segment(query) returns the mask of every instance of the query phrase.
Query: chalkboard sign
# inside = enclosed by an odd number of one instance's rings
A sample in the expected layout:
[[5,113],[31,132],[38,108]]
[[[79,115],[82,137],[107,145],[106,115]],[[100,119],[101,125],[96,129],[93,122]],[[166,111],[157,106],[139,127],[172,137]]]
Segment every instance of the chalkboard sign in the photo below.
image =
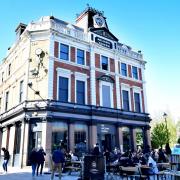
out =
[[104,179],[105,167],[104,157],[102,156],[86,155],[84,158],[84,175],[83,179],[86,180],[102,180]]

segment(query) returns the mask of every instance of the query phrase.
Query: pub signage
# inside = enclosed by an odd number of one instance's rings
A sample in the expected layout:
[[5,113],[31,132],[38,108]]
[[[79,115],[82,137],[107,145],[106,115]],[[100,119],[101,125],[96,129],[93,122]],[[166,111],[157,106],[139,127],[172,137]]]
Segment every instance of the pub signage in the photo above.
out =
[[95,42],[107,48],[112,49],[112,43],[111,42],[101,38],[97,37],[95,37]]

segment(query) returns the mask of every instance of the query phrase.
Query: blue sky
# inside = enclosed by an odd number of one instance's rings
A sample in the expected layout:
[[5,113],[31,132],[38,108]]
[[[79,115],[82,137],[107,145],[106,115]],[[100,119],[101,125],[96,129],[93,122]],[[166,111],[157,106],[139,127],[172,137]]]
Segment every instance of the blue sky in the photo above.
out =
[[110,0],[112,1],[104,0],[39,0],[23,1],[19,0],[13,1],[11,0],[1,1],[0,12],[0,60],[5,57],[7,48],[10,47],[15,39],[15,29],[20,22],[27,23],[31,22],[33,20],[37,20],[42,16],[49,15],[53,15],[58,18],[69,22],[74,23],[76,14],[81,12],[85,8],[87,3],[94,8],[105,11],[109,28],[114,35],[119,38],[119,41],[131,46],[135,50],[141,50],[144,55],[144,58],[147,62],[146,69],[147,91],[148,108],[151,116],[160,115],[165,111],[172,114],[177,119],[180,115],[180,98],[179,94],[180,90],[180,80],[179,82],[180,73],[179,69],[180,65],[180,34],[179,36],[180,28],[179,18],[180,16],[180,1],[176,0],[135,0]]

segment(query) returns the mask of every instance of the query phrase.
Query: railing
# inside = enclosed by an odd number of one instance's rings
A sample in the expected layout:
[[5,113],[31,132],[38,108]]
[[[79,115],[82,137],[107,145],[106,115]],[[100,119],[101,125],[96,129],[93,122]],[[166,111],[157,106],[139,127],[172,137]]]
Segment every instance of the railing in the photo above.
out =
[[135,52],[131,50],[129,50],[125,48],[118,46],[117,49],[119,53],[123,55],[128,56],[135,59],[143,60],[143,55],[139,53]]
[[79,39],[79,40],[88,41],[88,35],[81,31],[76,29],[70,28],[62,24],[54,22],[49,20],[50,21],[44,21],[33,23],[33,22],[28,25],[28,30],[31,31],[37,31],[44,30],[53,29],[63,34]]

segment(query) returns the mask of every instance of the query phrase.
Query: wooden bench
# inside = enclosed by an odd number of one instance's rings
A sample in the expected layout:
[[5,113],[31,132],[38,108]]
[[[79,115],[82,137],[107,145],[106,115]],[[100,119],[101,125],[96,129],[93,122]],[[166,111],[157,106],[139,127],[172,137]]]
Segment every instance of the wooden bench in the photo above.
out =
[[65,169],[69,169],[69,173],[68,174],[70,175],[72,171],[81,171],[81,167],[73,166],[65,166]]

